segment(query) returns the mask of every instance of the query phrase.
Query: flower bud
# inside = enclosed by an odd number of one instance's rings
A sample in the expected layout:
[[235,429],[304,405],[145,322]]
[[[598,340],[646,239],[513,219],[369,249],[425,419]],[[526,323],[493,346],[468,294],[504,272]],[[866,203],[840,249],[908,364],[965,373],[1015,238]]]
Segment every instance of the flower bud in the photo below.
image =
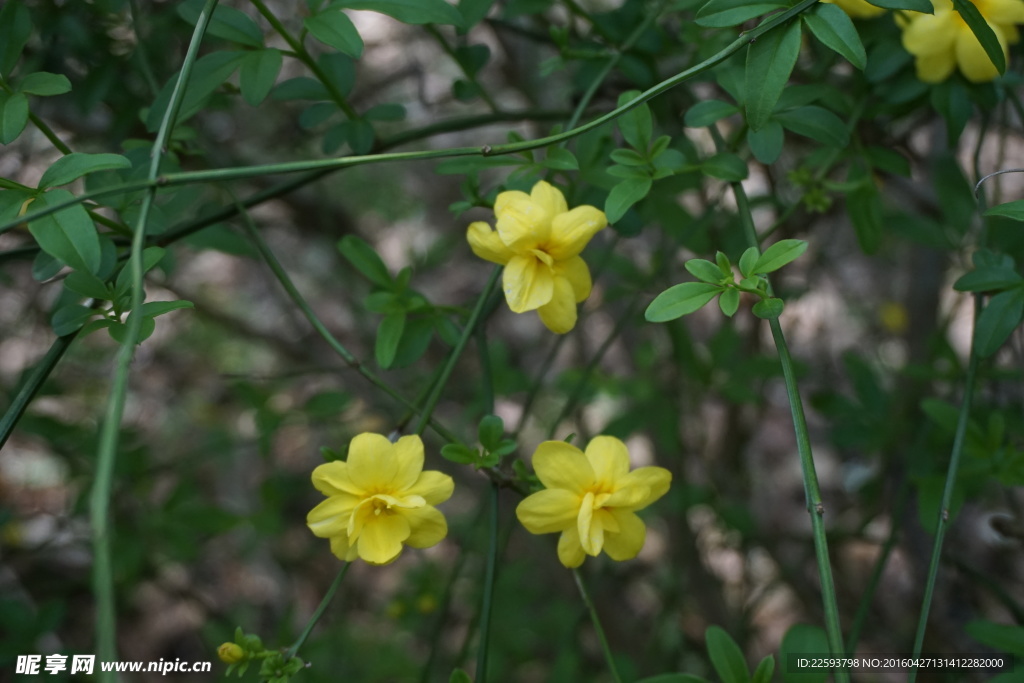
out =
[[235,643],[231,642],[225,642],[218,647],[217,653],[220,660],[227,664],[234,664],[240,662],[245,658],[246,654],[242,647]]

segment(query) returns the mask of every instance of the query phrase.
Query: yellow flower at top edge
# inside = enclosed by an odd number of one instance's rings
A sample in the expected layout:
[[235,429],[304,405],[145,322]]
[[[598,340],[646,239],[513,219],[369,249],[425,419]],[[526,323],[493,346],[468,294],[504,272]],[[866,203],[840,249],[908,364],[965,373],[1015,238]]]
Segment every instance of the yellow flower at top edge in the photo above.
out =
[[856,19],[867,19],[879,16],[887,11],[885,8],[879,7],[866,2],[866,0],[824,0],[822,1],[834,4],[841,8],[850,17]]
[[[932,15],[910,12],[904,14],[908,19],[902,22],[902,42],[906,50],[914,55],[917,75],[925,83],[938,83],[947,79],[957,67],[970,82],[981,83],[990,81],[998,76],[998,71],[969,27],[954,9],[951,0],[931,0],[936,12]],[[1008,59],[1008,45],[1017,42],[1020,36],[1015,24],[1024,23],[1024,0],[974,0],[974,4],[992,29]]]
[[513,312],[519,313],[536,310],[545,326],[556,334],[563,334],[574,328],[577,317],[577,304],[587,299],[591,291],[592,283],[588,266],[579,255],[593,236],[607,225],[606,214],[592,206],[585,205],[569,210],[562,192],[545,181],[538,181],[529,194],[521,191],[507,191],[499,194],[495,202],[496,230],[484,222],[472,222],[467,231],[467,239],[474,253],[481,258],[505,266],[503,274],[503,288],[508,305]]
[[453,491],[453,480],[439,471],[423,471],[424,451],[420,436],[406,436],[393,443],[380,434],[363,433],[352,439],[347,461],[335,461],[318,466],[311,475],[314,486],[328,498],[308,513],[307,524],[316,536],[329,539],[332,552],[340,559],[351,561],[358,557],[373,565],[387,564],[399,558],[404,545],[417,548],[433,547],[447,535],[447,524],[443,514],[433,506],[448,500]]
[[557,556],[568,569],[580,566],[587,555],[596,556],[603,550],[615,561],[635,558],[645,543],[646,527],[635,511],[648,506],[668,492],[672,474],[662,467],[644,467],[631,471],[628,450],[623,442],[613,437],[599,436],[591,441],[584,452],[566,442],[548,441],[541,444],[533,455],[533,466],[545,489],[529,496],[518,505],[516,512],[518,519],[531,534],[561,533]]

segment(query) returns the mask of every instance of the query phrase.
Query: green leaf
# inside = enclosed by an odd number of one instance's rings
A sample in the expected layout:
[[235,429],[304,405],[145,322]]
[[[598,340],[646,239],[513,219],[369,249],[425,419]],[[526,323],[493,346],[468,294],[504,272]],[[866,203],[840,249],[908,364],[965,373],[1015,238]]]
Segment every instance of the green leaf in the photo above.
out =
[[730,182],[738,182],[746,178],[748,174],[748,168],[745,162],[736,155],[729,152],[721,152],[703,161],[700,167],[702,172],[709,176]]
[[749,683],[750,679],[745,659],[742,651],[728,633],[718,626],[710,626],[705,633],[708,654],[713,666],[723,683]]
[[605,203],[605,213],[609,223],[614,223],[621,219],[630,207],[648,195],[653,181],[649,178],[626,178],[613,187]]
[[17,90],[23,93],[40,96],[52,96],[66,93],[71,90],[71,84],[68,78],[64,75],[45,72],[37,72],[26,75],[18,84]]
[[728,288],[719,296],[719,307],[726,316],[731,317],[735,314],[738,309],[740,301],[740,291],[734,288]]
[[751,2],[747,0],[710,0],[697,11],[696,22],[699,26],[717,28],[733,26],[785,6],[782,2]]
[[90,318],[96,314],[96,311],[88,307],[76,304],[72,304],[63,306],[55,311],[51,319],[51,324],[57,336],[65,336],[75,332],[82,328]]
[[831,676],[831,670],[825,669],[798,667],[796,659],[803,657],[828,657],[829,649],[826,633],[821,628],[805,624],[795,624],[784,635],[780,648],[780,669],[782,673],[784,683],[825,683]]
[[131,168],[132,164],[126,157],[120,155],[107,153],[95,154],[79,153],[75,152],[64,156],[58,159],[45,171],[40,179],[38,187],[42,189],[68,184],[79,178],[91,173],[108,170]]
[[504,425],[503,421],[500,417],[493,415],[488,415],[481,420],[478,430],[478,438],[481,445],[489,451],[495,450],[499,445],[504,434]]
[[85,271],[72,271],[65,279],[65,287],[71,291],[92,299],[105,300],[112,300],[113,296],[112,290],[101,280],[95,276]]
[[760,256],[760,253],[757,247],[748,247],[743,253],[740,258],[738,263],[741,274],[746,278],[754,274],[753,267],[757,262]]
[[[251,47],[259,48],[263,47],[263,36],[262,32],[254,20],[239,10],[221,4],[216,7],[208,25],[207,34]],[[178,6],[178,15],[187,22],[195,26],[205,4],[204,0],[186,0]]]
[[392,17],[404,23],[411,24],[436,24],[462,26],[463,21],[462,16],[456,8],[443,0],[342,0],[338,2],[332,3],[331,7],[342,7],[350,9],[372,10]]
[[1021,322],[1024,312],[1024,288],[1016,288],[997,294],[990,299],[977,320],[974,336],[974,344],[975,352],[979,357],[984,358],[994,354]]
[[463,29],[468,30],[484,19],[496,0],[461,0],[458,4],[458,8],[464,19]]
[[[81,204],[75,204],[55,213],[36,219],[29,224],[29,229],[41,249],[74,269],[95,273],[99,269],[101,261],[101,251],[98,235],[92,221]],[[73,195],[65,190],[59,189],[44,193],[35,199],[36,208],[43,208],[56,205],[73,199]]]
[[747,129],[747,142],[755,158],[763,164],[773,164],[779,157],[783,149],[784,141],[784,131],[782,126],[775,118],[768,120],[759,130]]
[[769,320],[778,318],[784,310],[784,302],[778,298],[767,298],[759,301],[751,308],[754,315],[760,318]]
[[766,655],[761,661],[757,667],[752,677],[752,683],[771,683],[775,667],[775,661],[773,655]]
[[610,154],[610,158],[616,163],[631,166],[643,166],[647,164],[647,159],[637,151],[627,148],[614,149]]
[[18,138],[28,122],[29,113],[28,98],[22,93],[11,94],[0,92],[0,144],[9,144]]
[[7,0],[0,9],[0,77],[8,77],[19,59],[22,51],[32,32],[31,16],[21,0]]
[[176,300],[174,301],[163,301],[147,302],[142,305],[141,310],[141,314],[146,318],[154,318],[172,311],[187,308],[194,308],[194,304],[186,300]]
[[719,100],[712,99],[699,102],[688,109],[685,114],[684,119],[685,126],[697,128],[709,126],[721,119],[738,112],[739,108],[732,104]]
[[894,10],[909,10],[929,14],[934,14],[934,8],[930,0],[869,0],[870,4],[887,9]]
[[252,52],[246,56],[240,67],[239,82],[242,96],[250,106],[257,106],[266,98],[274,86],[282,65],[282,54],[278,49],[268,48]]
[[[225,83],[247,56],[246,52],[217,51],[199,58],[194,65],[182,101],[176,122],[179,126],[200,110],[212,94]],[[167,82],[158,94],[146,117],[146,124],[148,132],[156,132],[162,121],[178,78],[178,74],[174,74]]]
[[994,206],[985,211],[984,216],[999,216],[1008,218],[1019,221],[1024,221],[1024,200],[1017,200]]
[[774,30],[763,36],[749,46],[747,54],[745,76],[746,109],[747,121],[751,128],[758,130],[767,123],[795,65],[800,50],[801,30],[801,22],[792,22],[783,30]]
[[43,282],[55,276],[65,266],[60,260],[56,259],[44,251],[39,251],[33,261],[32,270],[32,276],[36,281]]
[[1024,281],[1018,273],[1011,268],[978,268],[960,277],[954,284],[953,288],[958,291],[972,291],[983,292],[1006,289],[1021,285]]
[[691,259],[685,263],[685,268],[692,274],[700,280],[708,283],[719,284],[728,277],[723,273],[717,264],[704,259]]
[[757,274],[766,274],[772,272],[793,261],[805,252],[808,246],[806,241],[795,239],[785,239],[775,243],[765,250],[751,268],[751,272]]
[[567,149],[560,147],[553,147],[548,149],[545,159],[540,163],[546,168],[557,170],[579,170],[579,163],[575,156]]
[[339,252],[362,274],[373,283],[382,288],[390,288],[392,284],[392,278],[387,268],[374,249],[365,240],[353,235],[347,235],[338,242]]
[[775,114],[774,118],[786,128],[797,134],[813,139],[826,145],[834,147],[845,148],[849,142],[849,132],[845,124],[837,115],[826,109],[814,105],[800,107]]
[[327,100],[331,98],[323,84],[311,78],[305,77],[297,77],[282,82],[274,89],[272,99],[280,101],[297,100]]
[[446,460],[460,464],[473,464],[479,460],[479,452],[462,444],[454,443],[450,443],[442,447],[441,454]]
[[1006,70],[1006,56],[1004,50],[992,28],[972,0],[953,0],[953,7],[968,26],[979,42],[998,72],[1002,75]]
[[684,283],[673,286],[659,294],[651,303],[645,311],[645,318],[650,322],[666,322],[694,312],[701,308],[722,291],[723,287],[707,283]]
[[[109,334],[114,340],[123,345],[127,338],[127,327],[126,323],[111,322],[106,326]],[[140,328],[137,344],[140,344],[151,336],[155,329],[155,322],[153,318],[143,318]]]
[[384,369],[390,368],[394,360],[405,326],[406,314],[402,312],[389,315],[383,318],[378,328],[375,346],[375,354],[378,365]]
[[[644,103],[623,114],[618,118],[617,123],[619,129],[627,143],[639,151],[646,152],[650,144],[653,132],[652,118],[648,105]],[[640,94],[638,90],[623,92],[618,99],[618,106],[621,107],[628,103],[637,99]]]
[[[147,273],[151,270],[161,261],[165,254],[165,249],[158,247],[150,247],[143,250],[142,257],[142,270],[143,274]],[[125,296],[131,286],[131,269],[127,267],[127,262],[119,273],[115,285],[115,294],[119,297]]]
[[834,4],[819,4],[801,16],[816,37],[824,44],[842,56],[858,69],[863,70],[866,65],[866,53],[858,33],[851,19],[844,11]]
[[949,151],[934,155],[933,163],[930,164],[936,195],[948,225],[960,234],[965,234],[970,226],[976,206],[976,200],[970,184],[963,175],[959,160]]
[[319,14],[304,19],[304,27],[319,41],[357,59],[361,56],[364,46],[363,40],[349,17],[342,11],[329,9]]
[[375,132],[372,124],[363,119],[355,119],[341,122],[329,130],[325,136],[324,143],[324,153],[332,153],[343,143],[348,144],[354,154],[365,154],[372,148],[375,138]]
[[721,251],[717,251],[715,255],[716,262],[723,276],[727,278],[733,276],[732,265],[727,255]]
[[1018,657],[1024,657],[1024,626],[998,624],[984,620],[973,620],[966,625],[965,630],[973,639],[985,645]]
[[849,170],[848,180],[857,185],[846,194],[846,208],[861,248],[867,254],[872,254],[879,248],[883,234],[882,206],[879,192],[868,170],[861,165],[853,164]]
[[396,122],[404,120],[407,115],[406,109],[403,105],[396,103],[384,103],[374,106],[367,110],[363,115],[366,120]]

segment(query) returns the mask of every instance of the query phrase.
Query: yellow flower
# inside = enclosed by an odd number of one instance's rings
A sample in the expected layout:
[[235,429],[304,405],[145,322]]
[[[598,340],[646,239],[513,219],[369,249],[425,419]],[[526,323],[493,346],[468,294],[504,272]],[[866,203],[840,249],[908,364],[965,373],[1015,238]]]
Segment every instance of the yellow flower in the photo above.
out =
[[329,497],[308,513],[307,524],[316,536],[330,539],[331,550],[340,559],[351,561],[358,557],[373,565],[387,564],[398,558],[405,544],[419,549],[435,545],[447,535],[445,516],[433,506],[443,502],[451,496],[454,486],[451,477],[437,471],[423,471],[424,451],[420,436],[406,436],[393,443],[381,435],[363,432],[351,441],[347,462],[336,461],[320,465],[313,471],[312,481],[317,490]]
[[867,19],[879,16],[887,11],[885,8],[879,7],[871,4],[863,0],[822,0],[825,2],[836,4],[853,19]]
[[[968,80],[977,83],[992,81],[999,73],[978,40],[949,0],[931,0],[936,12],[931,15],[912,12],[905,13],[910,19],[902,22],[902,42],[907,51],[914,55],[918,79],[928,83],[938,83],[947,79],[957,66]],[[993,31],[1008,59],[1008,45],[1019,41],[1019,34],[1015,24],[1024,23],[1024,0],[974,0],[975,5]]]
[[509,308],[516,313],[536,310],[546,327],[557,334],[566,333],[575,326],[577,315],[576,305],[586,299],[591,292],[592,282],[588,267],[579,255],[593,236],[608,224],[605,214],[593,206],[585,205],[569,210],[563,194],[547,182],[538,181],[529,195],[521,191],[507,191],[499,194],[495,203],[496,231],[484,222],[473,222],[467,230],[467,238],[474,253],[481,258],[504,266],[503,287]]
[[635,558],[645,543],[646,528],[635,512],[646,507],[668,492],[672,473],[661,467],[643,467],[630,472],[628,450],[623,442],[613,437],[600,436],[590,441],[585,453],[563,441],[548,441],[541,444],[533,455],[533,466],[540,480],[547,488],[529,496],[518,505],[516,512],[518,519],[531,534],[561,532],[558,548],[559,560],[568,568],[580,567],[586,555],[596,556],[603,550],[614,560],[620,561]]
[[246,654],[242,647],[235,643],[231,642],[225,642],[219,646],[217,651],[218,657],[222,662],[229,664],[234,664],[242,661],[246,658]]

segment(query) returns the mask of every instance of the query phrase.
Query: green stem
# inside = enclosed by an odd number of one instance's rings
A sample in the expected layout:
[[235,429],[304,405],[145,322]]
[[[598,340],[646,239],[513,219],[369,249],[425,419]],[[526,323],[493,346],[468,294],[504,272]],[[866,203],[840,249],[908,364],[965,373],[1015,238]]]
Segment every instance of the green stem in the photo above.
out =
[[[798,452],[800,460],[808,509],[810,515],[821,588],[826,631],[832,657],[841,657],[844,651],[838,605],[832,572],[823,517],[825,510],[816,472],[808,429],[791,356],[779,320],[772,319],[770,326],[782,368],[795,431]],[[751,211],[745,191],[740,183],[731,183],[737,203],[739,215],[748,245],[760,249]],[[844,669],[836,669],[834,673],[837,683],[847,683],[850,674]],[[769,284],[768,293],[772,292]]]
[[491,481],[489,497],[489,532],[487,562],[479,627],[480,631],[476,673],[476,683],[485,683],[486,679],[490,636],[491,619],[498,550],[498,529],[499,517],[498,513],[499,491],[499,483]]
[[33,369],[20,388],[9,407],[0,420],[0,448],[1,450],[29,404],[55,367],[79,332],[62,337],[58,337],[44,356]]
[[579,591],[588,611],[603,653],[610,672],[615,683],[622,683],[622,680],[616,667],[612,653],[594,604],[586,588],[581,575],[579,569],[573,569],[572,572]]
[[341,568],[315,611],[307,623],[303,631],[298,638],[288,649],[285,653],[284,658],[286,662],[297,654],[298,651],[306,641],[315,626],[321,618],[332,601],[346,574],[352,563],[346,561]]
[[[449,355],[443,370],[425,404],[413,433],[421,434],[430,418],[439,400],[441,393],[466,345],[481,317],[492,291],[497,284],[502,267],[497,265],[492,271],[488,281],[475,306],[455,347]],[[449,442],[457,442],[456,438],[450,437]]]
[[[430,419],[430,414],[420,409],[394,389],[348,351],[326,327],[315,313],[295,286],[289,276],[252,222],[247,212],[239,207],[239,212],[243,218],[243,224],[250,238],[288,296],[299,309],[317,332],[344,361],[372,384],[407,408],[420,415],[420,421],[424,426],[428,424],[437,434],[448,441],[456,441],[454,434],[438,423]],[[422,433],[422,427],[416,433]]]
[[[967,431],[979,360],[974,348],[972,334],[972,345],[965,379],[963,399],[959,414],[951,456],[947,471],[928,574],[925,586],[925,591],[914,643],[912,657],[918,657],[921,653],[940,562],[943,542],[949,519],[951,501],[956,482],[958,469]],[[917,676],[917,666],[909,670],[908,683],[914,683]],[[977,309],[978,295],[975,299]]]
[[1,233],[25,222],[29,222],[89,199],[150,188],[241,179],[270,174],[335,169],[375,163],[424,160],[450,157],[473,156],[496,156],[541,148],[571,139],[603,125],[680,84],[715,67],[762,35],[784,24],[815,4],[818,0],[801,0],[797,5],[773,16],[755,28],[744,33],[717,54],[653,86],[633,100],[585,124],[557,134],[533,140],[491,146],[467,147],[399,153],[383,153],[318,160],[313,160],[169,174],[153,179],[130,182],[80,195],[70,200],[40,209],[0,226]]
[[[89,504],[94,549],[93,589],[96,606],[96,654],[102,661],[116,660],[116,627],[114,590],[109,528],[109,510],[114,468],[127,392],[128,375],[140,333],[142,320],[143,284],[142,255],[149,214],[156,192],[156,180],[164,147],[173,127],[198,50],[217,0],[207,0],[200,15],[167,108],[153,144],[148,178],[152,184],[143,199],[138,220],[134,230],[128,267],[131,275],[131,312],[126,322],[125,337],[117,355],[114,378],[100,435],[95,477]],[[114,681],[117,675],[112,672],[100,672],[101,680]]]

